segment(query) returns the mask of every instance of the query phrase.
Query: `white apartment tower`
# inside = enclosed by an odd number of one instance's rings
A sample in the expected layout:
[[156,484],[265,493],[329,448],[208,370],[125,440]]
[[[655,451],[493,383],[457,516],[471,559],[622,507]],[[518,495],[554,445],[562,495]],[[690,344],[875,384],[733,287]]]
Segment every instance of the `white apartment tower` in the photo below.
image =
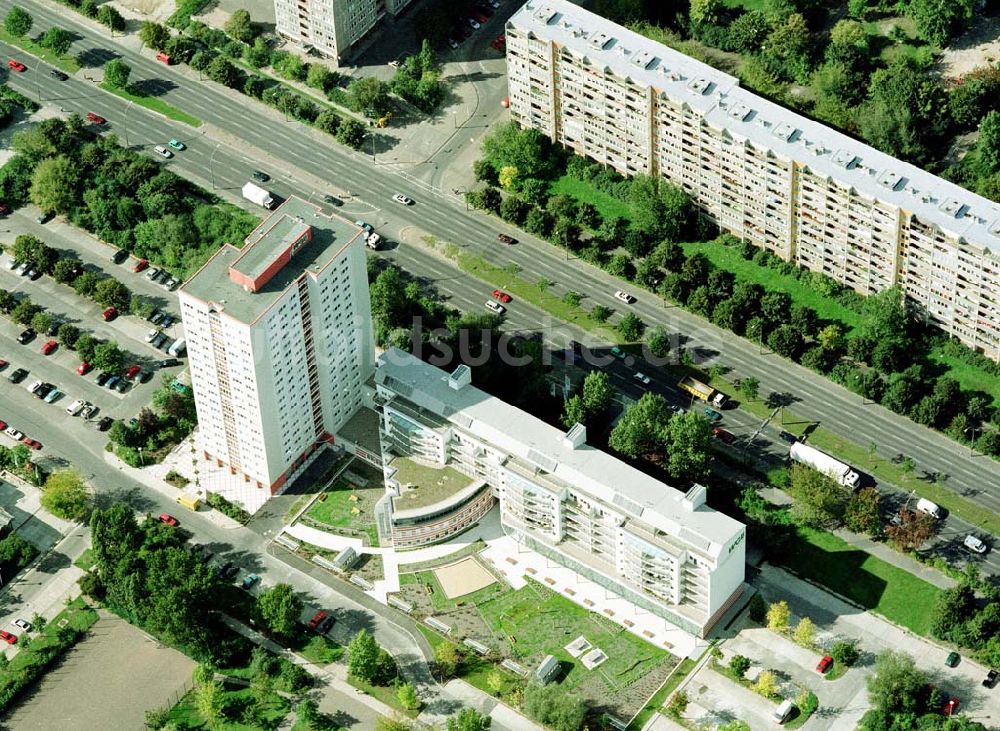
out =
[[[462,364],[451,375],[405,352],[390,347],[377,361],[375,402],[381,416],[383,449],[437,467],[449,467],[469,477],[470,487],[424,510],[420,516],[406,510],[407,532],[425,526],[431,541],[447,540],[492,506],[489,491],[499,503],[502,527],[521,544],[694,635],[704,636],[742,595],[745,569],[745,525],[705,505],[706,489],[698,484],[685,493],[645,474],[586,443],[586,429],[578,424],[565,433],[471,385],[470,368]],[[396,522],[395,501],[383,502],[383,525]]]
[[510,114],[520,125],[539,129],[555,141],[624,175],[656,174],[683,188],[720,227],[795,264],[823,273],[867,296],[899,284],[916,311],[941,330],[997,361],[1000,356],[1000,205],[742,89],[737,79],[594,14],[566,0],[530,0],[507,22],[507,50]]
[[397,14],[410,4],[411,0],[274,0],[276,28],[280,35],[302,46],[310,47],[323,55],[340,62],[351,47],[371,30],[387,12],[393,15]]
[[228,244],[220,250],[178,291],[199,423],[200,445],[206,459],[213,459],[258,488],[277,493],[293,473],[352,416],[362,402],[364,385],[374,368],[374,349],[365,256],[359,228],[342,219],[324,214],[320,208],[293,196],[269,215],[247,238],[242,250]]

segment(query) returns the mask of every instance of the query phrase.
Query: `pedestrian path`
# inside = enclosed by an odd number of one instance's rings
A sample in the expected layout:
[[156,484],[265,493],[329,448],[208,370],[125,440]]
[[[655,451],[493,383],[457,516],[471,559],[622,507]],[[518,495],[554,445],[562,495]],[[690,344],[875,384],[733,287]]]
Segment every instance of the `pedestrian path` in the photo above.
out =
[[933,585],[943,589],[951,588],[959,584],[956,580],[936,569],[920,562],[886,544],[872,540],[865,536],[842,529],[838,529],[833,533],[846,542],[886,562],[915,575]]

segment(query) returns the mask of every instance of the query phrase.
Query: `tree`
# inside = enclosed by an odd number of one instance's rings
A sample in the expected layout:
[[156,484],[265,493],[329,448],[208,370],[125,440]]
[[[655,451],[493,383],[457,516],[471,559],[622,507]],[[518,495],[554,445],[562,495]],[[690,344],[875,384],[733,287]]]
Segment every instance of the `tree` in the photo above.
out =
[[116,8],[110,5],[104,4],[99,7],[97,12],[96,19],[102,24],[106,26],[113,31],[122,32],[126,29],[126,23],[124,18]]
[[551,143],[540,131],[528,128],[523,129],[515,122],[508,122],[496,126],[493,133],[484,138],[482,148],[485,159],[489,161],[498,173],[504,166],[513,166],[518,170],[522,179],[533,178],[546,179],[552,174],[552,158],[549,152]]
[[810,34],[804,17],[799,13],[793,13],[771,32],[767,40],[767,53],[786,62],[790,60],[803,57],[808,50],[810,42]]
[[616,327],[619,333],[626,342],[637,342],[642,336],[645,326],[642,320],[635,313],[629,312],[619,321]]
[[295,707],[295,712],[297,720],[306,727],[306,731],[319,731],[317,724],[320,722],[321,718],[317,701],[310,698],[303,698]]
[[86,361],[93,364],[96,348],[100,344],[90,333],[85,333],[78,336],[75,345],[75,350],[82,361]]
[[80,521],[86,517],[89,511],[91,499],[81,476],[75,470],[67,469],[54,472],[47,477],[44,486],[44,491],[41,498],[41,505],[52,514],[65,520]]
[[582,388],[582,399],[587,414],[593,417],[603,414],[611,404],[615,390],[606,371],[595,370],[589,372],[584,380]]
[[595,305],[590,311],[589,316],[592,321],[599,323],[604,323],[609,319],[612,313],[611,309],[603,305]]
[[785,599],[768,605],[767,616],[767,628],[777,632],[786,632],[789,626],[790,614],[790,609]]
[[391,107],[388,84],[372,76],[354,78],[347,87],[347,95],[350,106],[353,110],[373,118],[383,116]]
[[799,621],[793,633],[793,638],[796,643],[808,648],[812,648],[815,640],[816,629],[814,624],[810,618],[806,617],[802,617]]
[[418,696],[412,683],[406,682],[399,686],[397,690],[397,697],[403,707],[408,710],[414,710],[420,707],[420,701]]
[[665,436],[665,447],[667,455],[666,470],[671,477],[680,481],[697,481],[706,478],[710,472],[712,429],[711,424],[700,415],[692,411],[684,414],[677,414],[670,419]]
[[105,65],[104,74],[104,80],[107,85],[115,89],[123,89],[127,87],[132,69],[122,58],[114,58]]
[[68,213],[78,200],[77,192],[80,179],[79,171],[76,164],[66,156],[60,155],[42,161],[36,166],[29,191],[30,200],[43,211],[57,213]]
[[43,312],[38,312],[31,318],[31,327],[38,332],[45,333],[53,323],[53,318],[49,313]]
[[778,694],[778,683],[777,678],[774,672],[770,670],[763,670],[758,676],[753,688],[759,694],[767,698],[772,698]]
[[924,39],[937,45],[944,45],[963,30],[972,18],[975,5],[974,0],[911,0],[908,6],[908,13],[915,21],[919,35]]
[[690,0],[689,15],[691,21],[698,24],[705,23],[713,24],[717,22],[721,11],[723,7],[721,0]]
[[572,395],[565,401],[563,411],[561,418],[561,422],[567,429],[578,423],[583,424],[587,424],[587,414],[581,395]]
[[664,359],[669,356],[671,349],[671,338],[663,326],[655,326],[647,335],[646,342],[650,353],[658,358]]
[[144,717],[145,727],[154,731],[164,728],[168,723],[170,719],[170,708],[164,708],[160,707],[147,710]]
[[4,29],[11,35],[17,37],[24,37],[30,30],[33,24],[33,19],[31,15],[19,7],[13,6],[5,17],[4,22]]
[[689,699],[685,691],[681,690],[673,694],[666,706],[667,713],[675,719],[679,719],[687,709],[689,703]]
[[45,31],[45,32],[39,40],[40,45],[51,50],[56,54],[61,56],[67,53],[72,44],[72,37],[69,32],[61,28],[53,26]]
[[100,304],[105,307],[114,307],[123,312],[128,310],[132,297],[131,293],[126,285],[116,279],[110,277],[106,277],[98,282],[93,295],[94,299]]
[[289,584],[279,583],[262,591],[258,596],[256,604],[258,612],[263,623],[273,634],[283,637],[291,636],[298,627],[298,620],[303,608],[302,602]]
[[860,654],[858,650],[856,640],[842,640],[835,643],[830,650],[830,655],[834,661],[848,667],[852,666],[859,658]]
[[435,663],[440,676],[445,679],[453,677],[457,672],[463,658],[455,645],[449,642],[442,642],[435,649]]
[[869,701],[875,711],[879,711],[886,715],[895,714],[915,713],[927,681],[926,675],[916,667],[913,658],[905,654],[892,651],[886,651],[877,656],[873,674],[868,677],[867,682]]
[[255,673],[251,678],[250,688],[255,704],[258,709],[263,709],[271,699],[274,692],[274,681],[267,673]]
[[141,24],[139,32],[140,40],[146,45],[158,51],[162,51],[171,37],[169,30],[164,26],[158,23],[151,21],[145,21]]
[[853,532],[867,534],[873,536],[878,535],[881,529],[880,506],[881,495],[875,488],[867,487],[856,492],[849,498],[844,511],[844,525]]
[[729,664],[730,671],[738,678],[742,678],[751,667],[751,661],[747,657],[737,654],[732,657]]
[[812,468],[801,464],[794,464],[791,470],[790,483],[787,491],[795,500],[791,510],[793,518],[800,524],[818,528],[832,526],[838,524],[842,518],[847,499],[846,492],[836,481]]
[[447,719],[445,727],[446,731],[490,731],[492,718],[483,715],[473,708],[464,707],[459,711],[457,715],[452,715]]
[[[125,355],[114,341],[98,344],[94,349],[93,356],[91,361],[93,366],[97,369],[114,373],[123,370],[125,363]],[[78,342],[78,353],[79,351],[79,340]]]
[[759,380],[751,375],[740,380],[738,388],[739,392],[749,400],[752,401],[757,399],[759,394]]
[[337,141],[355,149],[359,149],[363,143],[365,138],[365,128],[363,124],[357,120],[353,119],[343,119],[340,124],[336,132],[336,137]]
[[491,694],[499,696],[505,685],[504,675],[497,667],[493,667],[488,674],[486,678],[486,684]]
[[221,685],[213,680],[201,684],[196,687],[194,692],[195,704],[198,713],[211,730],[219,727],[221,720],[225,701]]
[[1000,171],[1000,114],[996,111],[990,111],[985,115],[980,123],[978,140],[975,148],[976,154],[974,164],[976,171],[981,178],[994,175]]
[[381,649],[372,635],[368,633],[366,629],[361,629],[350,642],[347,649],[348,659],[348,670],[350,674],[362,681],[372,683],[378,672],[378,656]]
[[207,65],[204,70],[205,75],[211,80],[224,85],[231,87],[235,86],[239,77],[239,73],[233,64],[226,58],[220,55],[212,59]]
[[625,456],[633,459],[661,451],[666,440],[672,413],[661,395],[647,392],[636,402],[629,405],[613,429],[608,442],[610,447]]
[[500,187],[508,191],[515,190],[518,183],[518,171],[515,165],[506,165],[501,168],[497,176],[497,181]]
[[759,592],[755,592],[752,597],[749,606],[749,615],[752,620],[760,624],[764,623],[767,617],[768,609],[768,605]]
[[918,549],[924,542],[930,538],[934,531],[934,519],[926,513],[911,510],[904,504],[898,514],[898,520],[887,526],[884,531],[891,541],[904,551],[913,551]]
[[256,31],[252,22],[251,17],[248,11],[244,9],[239,9],[234,11],[223,27],[225,31],[231,37],[244,43],[251,43],[256,35]]

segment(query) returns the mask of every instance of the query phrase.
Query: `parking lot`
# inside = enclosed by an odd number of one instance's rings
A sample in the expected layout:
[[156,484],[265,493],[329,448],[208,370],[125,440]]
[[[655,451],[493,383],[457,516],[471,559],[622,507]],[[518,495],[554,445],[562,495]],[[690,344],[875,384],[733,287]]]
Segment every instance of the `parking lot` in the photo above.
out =
[[[169,356],[144,341],[153,324],[132,315],[121,315],[109,321],[103,319],[101,305],[77,294],[72,288],[46,276],[33,281],[10,268],[11,257],[6,253],[0,260],[0,287],[17,294],[23,293],[60,323],[69,323],[99,339],[116,341],[126,355],[126,367],[135,364],[148,373],[143,384],[138,376],[125,394],[98,385],[96,368],[81,376],[77,371],[81,361],[76,353],[59,345],[48,356],[41,351],[51,338],[42,332],[24,345],[18,343],[17,337],[25,328],[6,317],[0,318],[0,357],[10,363],[1,373],[0,389],[4,392],[4,409],[0,419],[31,437],[31,425],[41,418],[48,422],[55,420],[68,429],[67,434],[78,434],[80,430],[94,431],[94,424],[105,416],[118,419],[134,416],[150,399],[153,392],[159,385],[159,362]],[[7,219],[6,243],[22,233],[32,234],[67,258],[80,258],[88,270],[104,272],[123,282],[132,292],[147,298],[159,309],[176,314],[176,295],[131,270],[134,259],[117,267],[109,261],[113,251],[109,246],[58,219],[39,226],[32,217],[36,212],[29,207]],[[28,392],[27,387],[39,380],[53,385],[63,394],[51,403],[44,403]],[[98,408],[88,422],[68,415],[64,409],[76,399],[88,400]],[[29,372],[19,384],[11,383],[8,378],[19,367]],[[181,326],[176,322],[164,332],[172,340],[180,336]],[[13,444],[11,437],[2,436],[0,443]],[[174,375],[180,368],[174,367],[165,371]]]

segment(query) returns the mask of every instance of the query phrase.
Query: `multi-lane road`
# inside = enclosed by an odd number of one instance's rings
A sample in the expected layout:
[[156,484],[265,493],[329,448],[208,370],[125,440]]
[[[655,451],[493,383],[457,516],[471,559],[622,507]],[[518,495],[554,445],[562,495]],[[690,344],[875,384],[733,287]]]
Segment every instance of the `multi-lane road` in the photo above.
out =
[[[80,18],[35,0],[19,3],[35,17],[36,27],[69,26],[78,37],[72,50],[84,58],[107,58],[108,52],[126,57],[133,70],[132,79],[160,79],[163,99],[210,124],[198,130],[159,117],[98,89],[85,70],[63,83],[50,77],[46,66],[1,43],[0,50],[27,63],[27,73],[11,75],[10,84],[26,95],[78,112],[94,111],[108,118],[111,130],[134,146],[150,147],[176,136],[190,147],[167,164],[210,183],[218,192],[238,190],[253,168],[267,169],[275,178],[269,186],[282,196],[294,191],[319,198],[322,191],[308,181],[328,181],[331,193],[348,193],[344,215],[363,217],[397,241],[408,232],[423,232],[470,249],[499,264],[516,263],[529,281],[543,276],[552,282],[554,297],[569,288],[584,294],[588,305],[603,304],[622,312],[622,305],[612,297],[621,282],[580,261],[569,259],[551,245],[511,230],[522,242],[514,247],[497,246],[495,236],[503,224],[467,210],[449,191],[441,191],[391,166],[373,165],[370,157],[353,151],[236,93],[191,75],[189,70],[161,65],[117,40],[106,38]],[[688,339],[688,348],[706,360],[729,365],[734,376],[755,376],[761,383],[761,391],[790,394],[795,412],[859,443],[876,443],[881,453],[910,455],[920,471],[948,474],[947,487],[991,511],[1000,513],[1000,465],[986,457],[973,457],[959,444],[874,404],[864,404],[859,397],[804,368],[795,365],[675,307],[666,308],[653,294],[641,293],[632,308],[648,324],[661,324]],[[426,276],[455,299],[483,302],[490,289],[470,283],[439,259],[416,247],[401,246],[396,254],[407,269]],[[575,336],[572,329],[526,307],[513,307],[508,318],[513,328],[546,328],[555,343]],[[392,193],[403,191],[416,200],[416,206],[405,208],[391,203]],[[0,13],[12,4],[0,1]]]

